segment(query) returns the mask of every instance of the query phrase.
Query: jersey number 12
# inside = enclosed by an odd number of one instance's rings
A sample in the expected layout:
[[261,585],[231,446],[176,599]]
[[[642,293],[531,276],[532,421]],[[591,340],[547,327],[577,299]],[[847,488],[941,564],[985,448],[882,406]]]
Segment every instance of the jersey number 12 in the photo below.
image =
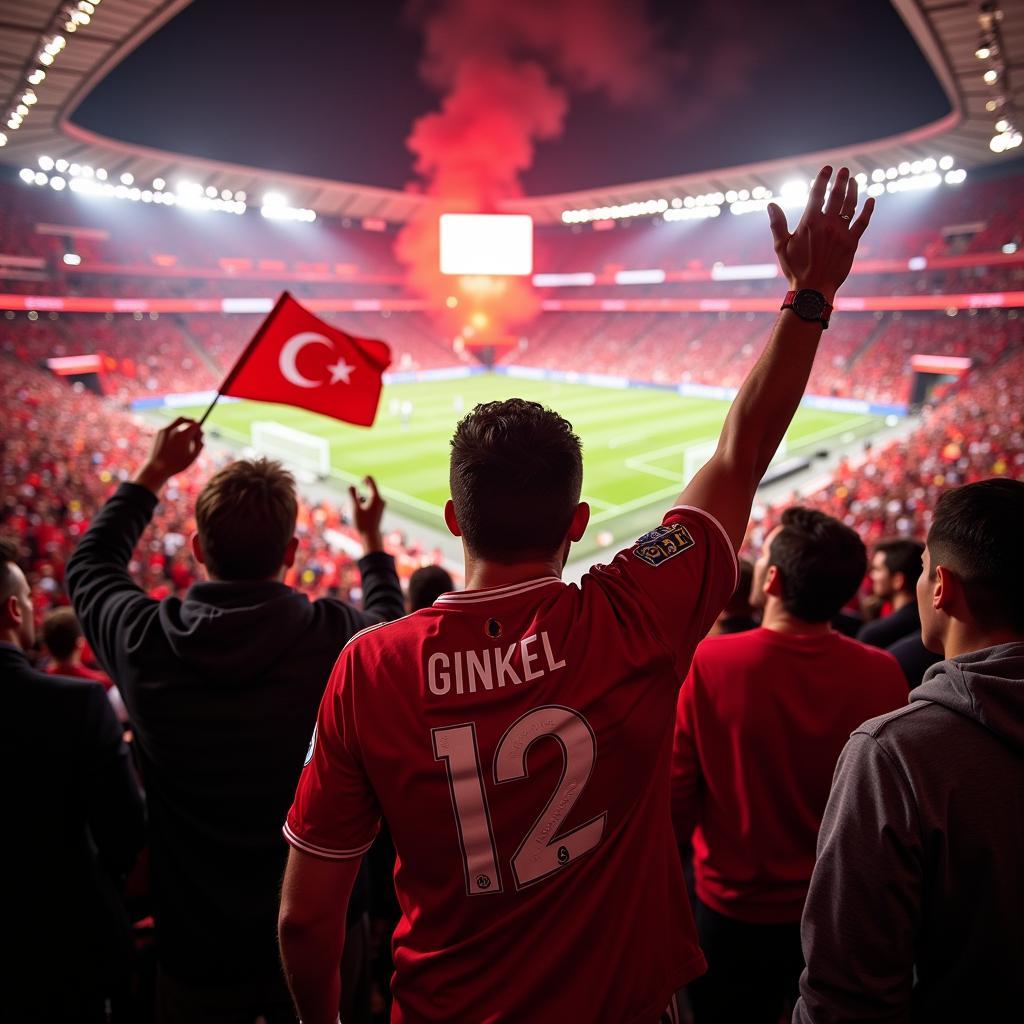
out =
[[[518,890],[556,873],[598,845],[603,837],[607,812],[561,835],[556,834],[589,780],[596,757],[596,739],[588,721],[576,711],[561,705],[547,705],[530,710],[510,725],[495,748],[492,777],[497,786],[528,777],[526,760],[529,749],[538,740],[549,736],[561,744],[564,768],[557,787],[512,857],[510,867]],[[467,891],[471,896],[503,891],[474,722],[431,730],[435,759],[445,761],[466,876]]]

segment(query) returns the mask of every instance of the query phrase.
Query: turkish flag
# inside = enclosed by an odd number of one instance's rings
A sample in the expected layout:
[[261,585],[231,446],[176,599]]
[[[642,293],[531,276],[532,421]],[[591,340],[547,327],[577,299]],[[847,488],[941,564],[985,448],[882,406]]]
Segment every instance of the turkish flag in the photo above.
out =
[[390,347],[382,341],[357,338],[327,324],[309,312],[285,291],[226,377],[218,394],[295,406],[358,425],[369,426],[374,422],[382,386],[382,375],[392,361]]

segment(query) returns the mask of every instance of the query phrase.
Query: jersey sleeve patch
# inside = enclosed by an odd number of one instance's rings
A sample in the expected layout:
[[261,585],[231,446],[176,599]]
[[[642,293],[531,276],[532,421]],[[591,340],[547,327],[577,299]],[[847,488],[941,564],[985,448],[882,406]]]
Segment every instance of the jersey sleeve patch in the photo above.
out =
[[656,528],[639,538],[632,550],[635,557],[655,568],[695,546],[695,542],[687,529],[680,523],[669,523]]

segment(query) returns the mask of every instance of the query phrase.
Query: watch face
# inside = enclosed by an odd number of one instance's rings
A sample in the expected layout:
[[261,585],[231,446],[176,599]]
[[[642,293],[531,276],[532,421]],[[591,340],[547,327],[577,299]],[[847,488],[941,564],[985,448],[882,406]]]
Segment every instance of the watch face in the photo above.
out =
[[793,308],[797,315],[806,320],[816,320],[822,318],[826,304],[823,294],[810,289],[802,289],[797,292],[793,301]]

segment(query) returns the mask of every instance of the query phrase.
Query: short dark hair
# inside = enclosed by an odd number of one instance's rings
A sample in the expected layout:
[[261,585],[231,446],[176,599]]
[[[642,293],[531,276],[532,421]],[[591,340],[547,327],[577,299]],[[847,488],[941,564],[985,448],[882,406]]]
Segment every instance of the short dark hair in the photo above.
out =
[[196,502],[196,521],[204,559],[211,575],[225,581],[251,581],[268,579],[280,571],[288,544],[294,535],[297,515],[297,501],[294,477],[277,461],[260,458],[255,460],[240,460],[232,463],[214,475],[203,488]]
[[582,444],[567,420],[536,402],[513,398],[480,404],[459,423],[451,443],[450,486],[457,519],[467,546],[478,557],[507,564],[533,557],[547,557],[556,551],[566,536],[579,500],[582,483]]
[[43,644],[52,656],[59,661],[66,661],[74,652],[76,643],[82,633],[78,620],[72,608],[63,606],[46,615],[42,629]]
[[409,579],[408,592],[410,611],[416,611],[431,606],[438,597],[454,590],[454,583],[449,573],[442,567],[438,565],[430,565],[419,568],[413,572]]
[[791,615],[806,622],[819,623],[831,620],[855,593],[863,580],[867,566],[866,548],[856,532],[836,519],[819,511],[803,507],[793,507],[785,510],[781,518],[781,529],[770,543],[769,564],[777,567],[781,576],[783,608]]
[[917,580],[922,573],[924,545],[920,542],[909,538],[893,538],[884,540],[876,544],[874,551],[883,555],[886,568],[890,574],[900,573],[904,575],[903,593],[915,593]]
[[18,565],[20,550],[16,542],[7,538],[0,538],[0,601],[6,601],[14,592],[15,575],[11,570],[11,565]]
[[990,628],[1007,629],[1016,634],[1024,634],[1024,604],[1020,596],[1021,579],[1024,574],[1024,556],[1021,545],[1021,527],[1024,522],[1024,481],[994,478],[952,489],[942,494],[936,505],[927,543],[930,555],[930,570],[933,578],[938,564],[951,569],[961,580],[969,610],[977,623]]

